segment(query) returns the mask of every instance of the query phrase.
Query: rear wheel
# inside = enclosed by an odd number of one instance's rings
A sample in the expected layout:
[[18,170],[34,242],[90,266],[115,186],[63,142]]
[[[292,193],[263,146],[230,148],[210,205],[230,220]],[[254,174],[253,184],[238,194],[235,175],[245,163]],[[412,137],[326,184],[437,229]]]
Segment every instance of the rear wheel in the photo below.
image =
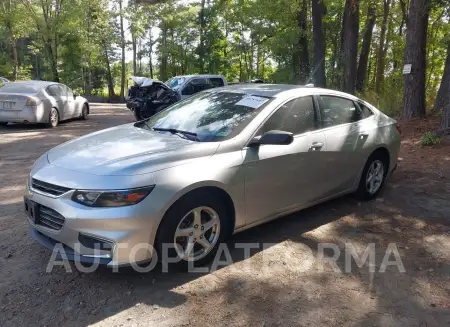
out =
[[[220,243],[225,239],[229,225],[229,221],[226,216],[227,212],[226,208],[222,201],[205,193],[200,196],[187,196],[175,204],[167,213],[160,226],[155,244],[161,261],[172,262],[178,260],[173,265],[179,268],[186,268],[189,262],[193,262],[196,267],[203,265],[212,260],[217,250]],[[165,245],[166,251],[163,250]]]
[[80,119],[85,120],[89,119],[88,118],[89,112],[88,108],[86,104],[84,104],[82,110],[81,114]]
[[383,155],[375,153],[368,160],[362,174],[357,192],[356,193],[357,197],[363,200],[370,200],[378,196],[378,195],[382,190],[384,186],[388,170],[388,164],[387,159]]
[[49,121],[48,126],[51,128],[57,127],[59,123],[59,114],[56,108],[52,108],[49,114]]

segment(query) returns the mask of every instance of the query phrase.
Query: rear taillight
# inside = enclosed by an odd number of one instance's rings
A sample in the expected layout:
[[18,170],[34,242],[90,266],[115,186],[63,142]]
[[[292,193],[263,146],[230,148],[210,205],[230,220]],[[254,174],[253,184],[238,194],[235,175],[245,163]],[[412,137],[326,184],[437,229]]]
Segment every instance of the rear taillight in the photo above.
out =
[[26,103],[26,106],[38,106],[42,101],[40,99],[30,97],[30,99],[29,97]]
[[397,122],[396,127],[396,128],[400,134],[402,133],[401,130],[400,126]]

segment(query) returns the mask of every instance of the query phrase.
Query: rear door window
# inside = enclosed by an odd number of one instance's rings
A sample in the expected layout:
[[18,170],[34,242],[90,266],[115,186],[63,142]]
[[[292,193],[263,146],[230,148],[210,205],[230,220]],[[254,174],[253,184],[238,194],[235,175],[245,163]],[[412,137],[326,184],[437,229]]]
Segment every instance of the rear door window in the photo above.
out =
[[184,95],[191,95],[202,91],[211,88],[211,85],[206,78],[194,78],[189,82],[183,90],[182,93]]
[[213,87],[220,87],[224,86],[224,82],[222,78],[209,78],[210,82]]
[[362,113],[363,118],[367,118],[373,115],[375,115],[374,114],[371,109],[367,107],[367,106],[360,102],[358,102],[358,104],[361,110],[361,115]]
[[65,85],[60,85],[62,88],[65,95],[69,97],[73,97],[73,92],[70,88]]
[[58,85],[54,84],[47,87],[47,93],[52,96],[57,97],[62,96],[62,91],[60,87]]
[[340,97],[334,96],[322,95],[318,97],[318,98],[322,113],[322,119],[323,127],[330,127],[354,122],[358,121],[363,118],[363,116],[359,108],[352,100]]

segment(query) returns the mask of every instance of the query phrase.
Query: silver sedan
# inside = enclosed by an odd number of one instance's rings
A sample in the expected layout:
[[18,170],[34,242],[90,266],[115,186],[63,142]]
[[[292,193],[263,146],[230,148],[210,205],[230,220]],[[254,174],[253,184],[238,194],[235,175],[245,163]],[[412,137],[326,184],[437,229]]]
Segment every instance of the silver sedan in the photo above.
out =
[[74,92],[65,85],[58,83],[42,81],[21,81],[8,83],[0,87],[0,124],[5,125],[10,122],[17,123],[44,123],[51,127],[56,127],[60,121],[75,118],[87,119],[89,112],[89,105],[87,100]]
[[25,205],[32,234],[36,240],[51,248],[58,242],[64,244],[68,257],[85,262],[95,258],[111,266],[145,261],[155,257],[183,265],[190,261],[199,264],[211,259],[221,242],[234,233],[348,193],[355,193],[358,197],[368,200],[377,196],[396,167],[401,135],[396,122],[368,103],[348,94],[319,88],[286,85],[246,84],[208,90],[177,103],[147,120],[103,130],[60,145],[46,153],[34,164],[26,188]]

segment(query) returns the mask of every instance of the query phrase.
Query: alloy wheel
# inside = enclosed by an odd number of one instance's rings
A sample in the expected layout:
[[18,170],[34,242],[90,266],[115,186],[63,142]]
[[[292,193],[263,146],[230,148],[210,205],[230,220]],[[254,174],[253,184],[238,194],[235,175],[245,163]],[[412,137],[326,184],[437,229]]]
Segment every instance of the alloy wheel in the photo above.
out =
[[373,161],[368,170],[366,177],[366,185],[367,191],[371,194],[375,194],[380,188],[383,182],[384,176],[384,165],[380,160],[376,160],[374,161]]
[[58,122],[58,113],[56,109],[54,109],[51,111],[50,120],[51,124],[53,127],[57,126]]
[[176,229],[174,237],[174,244],[176,252],[181,259],[187,261],[196,261],[201,259],[207,255],[216,245],[220,234],[220,220],[216,211],[209,207],[204,206],[200,207],[197,207],[188,212],[181,220]]

